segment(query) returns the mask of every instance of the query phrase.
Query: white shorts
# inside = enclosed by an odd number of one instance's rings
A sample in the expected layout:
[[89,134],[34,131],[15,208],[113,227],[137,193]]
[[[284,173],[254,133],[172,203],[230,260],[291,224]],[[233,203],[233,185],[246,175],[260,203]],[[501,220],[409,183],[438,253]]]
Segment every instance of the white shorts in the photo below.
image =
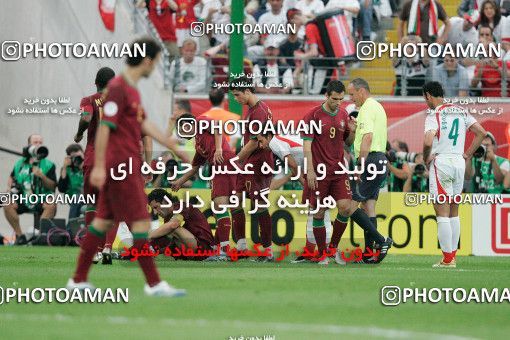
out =
[[464,183],[465,165],[465,160],[461,155],[444,157],[446,156],[438,155],[432,163],[429,173],[429,190],[432,195],[436,196],[440,194],[451,196],[458,195],[462,193]]

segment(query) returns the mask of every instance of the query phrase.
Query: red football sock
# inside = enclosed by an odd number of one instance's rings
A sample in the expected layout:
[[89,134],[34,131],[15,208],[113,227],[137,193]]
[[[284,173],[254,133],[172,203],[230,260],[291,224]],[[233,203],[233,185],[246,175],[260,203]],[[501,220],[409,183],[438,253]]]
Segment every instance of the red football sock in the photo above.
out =
[[[154,258],[150,256],[139,256],[138,261],[142,270],[144,274],[148,285],[152,287],[159,283],[161,280],[158,272],[155,265]],[[133,247],[135,248],[140,252],[145,244],[148,242],[147,237],[147,233],[133,233],[134,241]]]
[[[340,240],[347,226],[347,219],[349,218],[339,216],[338,215],[333,224],[333,229],[331,239],[329,246],[331,248],[338,248]],[[341,222],[340,218],[345,220]]]
[[322,257],[326,249],[326,229],[323,225],[322,227],[314,227],[313,230],[314,235],[318,249],[319,253],[319,257]]
[[[90,226],[95,217],[96,213],[95,207],[93,206],[91,207],[87,207],[86,211],[85,212],[85,226]],[[103,244],[100,244],[97,249],[97,252],[101,252],[103,249]]]
[[245,223],[245,214],[243,209],[232,210],[232,223],[235,236],[237,240],[246,238]]
[[452,261],[453,257],[453,253],[448,253],[443,251],[443,262],[446,263],[450,263]]
[[112,244],[114,243],[117,233],[119,226],[119,224],[118,223],[114,223],[113,227],[107,232],[105,241],[104,248],[107,248],[112,249]]
[[308,240],[308,237],[306,240],[306,249],[307,249],[309,253],[314,254],[312,253],[316,250],[315,249],[316,244],[312,243]]
[[258,215],[258,219],[259,223],[262,246],[266,248],[271,247],[272,243],[272,221],[269,213],[266,209]]
[[228,216],[220,218],[217,221],[217,225],[216,232],[218,244],[222,242],[228,242],[229,240],[230,231],[231,227],[231,221],[230,216],[226,215]]
[[453,259],[457,256],[456,255],[457,250],[453,250],[455,251],[452,251],[452,257]]
[[76,283],[81,282],[87,281],[87,276],[91,266],[93,258],[97,250],[98,246],[103,244],[105,239],[105,233],[95,230],[92,225],[90,225],[83,242],[81,245],[81,249],[78,257],[77,266],[73,279]]

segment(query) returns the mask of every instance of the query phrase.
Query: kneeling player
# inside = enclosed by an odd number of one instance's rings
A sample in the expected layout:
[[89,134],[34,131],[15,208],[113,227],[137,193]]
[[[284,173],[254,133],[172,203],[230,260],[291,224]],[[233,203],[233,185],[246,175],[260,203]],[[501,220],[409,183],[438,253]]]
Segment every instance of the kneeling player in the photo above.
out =
[[[161,254],[164,247],[169,247],[173,253],[175,248],[186,249],[191,249],[194,253],[206,251],[211,251],[214,244],[214,239],[210,227],[205,216],[199,209],[192,207],[183,207],[180,213],[174,215],[174,210],[179,204],[179,200],[163,189],[159,188],[153,190],[148,196],[148,201],[151,208],[159,216],[165,220],[163,224],[149,233],[149,237],[152,247],[159,247]],[[207,257],[201,256],[188,256],[182,255],[174,258],[193,260],[203,260]],[[172,207],[161,207],[168,200],[172,202]]]
[[[235,169],[230,163],[230,159],[234,158],[235,154],[231,150],[227,140],[219,134],[202,131],[198,134],[195,129],[196,136],[195,139],[195,146],[196,152],[192,162],[192,169],[172,184],[172,190],[177,191],[181,186],[198,172],[200,167],[207,162],[211,165],[218,163],[224,163],[227,169],[231,171]],[[215,174],[211,182],[212,193],[211,194],[212,203],[216,209],[220,208],[224,205],[229,203],[229,197],[235,189],[236,181],[236,176],[229,174]],[[216,246],[221,248],[218,256],[214,256],[208,259],[210,261],[226,261],[229,248],[229,238],[231,226],[231,212],[227,211],[215,213],[217,226],[216,233]],[[212,120],[206,117],[200,117],[195,120],[194,116],[188,114],[184,114],[177,120],[177,131],[184,131],[182,125],[191,123],[196,130],[196,125],[202,120],[212,122]]]

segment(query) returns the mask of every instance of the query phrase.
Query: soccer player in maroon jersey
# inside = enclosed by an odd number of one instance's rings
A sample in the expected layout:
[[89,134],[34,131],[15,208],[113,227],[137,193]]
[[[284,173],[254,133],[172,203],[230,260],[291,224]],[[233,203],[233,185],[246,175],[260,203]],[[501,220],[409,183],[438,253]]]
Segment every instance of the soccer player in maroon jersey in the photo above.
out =
[[[214,133],[211,131],[201,131],[197,134],[197,124],[204,120],[210,127],[213,120],[203,116],[196,118],[190,114],[183,114],[177,121],[177,133],[182,136],[183,124],[186,122],[193,124],[194,131],[188,135],[195,135],[195,146],[196,152],[192,162],[192,169],[173,183],[172,190],[177,191],[181,186],[198,172],[200,167],[207,162],[212,166],[216,164],[223,163],[227,170],[233,171],[234,167],[230,163],[230,159],[235,158],[235,153],[231,151],[230,147],[225,136],[222,135],[220,131]],[[236,187],[236,177],[228,174],[215,174],[211,182],[212,193],[211,196],[215,209],[226,210],[216,212],[213,210],[217,225],[215,237],[217,242],[216,246],[220,248],[219,255],[208,258],[207,261],[227,261],[227,253],[229,249],[229,238],[231,226],[231,218],[229,209],[221,209],[224,205],[229,203],[229,198]]]
[[[107,86],[103,109],[104,114],[96,135],[94,164],[90,177],[90,184],[98,188],[100,192],[96,217],[89,227],[80,251],[74,276],[67,282],[68,290],[81,289],[95,289],[86,279],[94,254],[98,246],[104,243],[105,235],[113,226],[113,221],[124,221],[130,226],[134,241],[133,247],[140,252],[148,241],[149,219],[147,203],[141,171],[142,159],[140,155],[140,140],[142,135],[150,136],[169,148],[171,143],[162,132],[152,123],[146,119],[140,100],[140,95],[136,87],[139,80],[150,75],[158,61],[161,54],[161,48],[153,39],[143,38],[135,41],[130,48],[131,55],[126,60],[127,67],[121,75],[112,79]],[[144,290],[147,295],[172,297],[185,295],[185,291],[173,288],[165,281],[161,281],[152,256],[140,256],[138,260],[147,281]],[[132,164],[131,171],[124,171],[123,180],[115,179],[123,165],[125,167],[127,163]],[[143,56],[137,53],[136,44],[145,52]]]
[[[190,256],[184,255],[175,257],[176,259],[197,260],[204,260],[209,256],[196,256],[197,254],[205,252],[211,254],[215,241],[210,226],[204,214],[198,209],[194,207],[183,207],[180,213],[174,213],[174,209],[180,205],[179,201],[177,197],[173,196],[164,189],[158,188],[150,192],[148,196],[148,201],[151,209],[164,219],[164,223],[156,229],[149,232],[149,237],[151,241],[151,245],[160,249],[160,254],[162,254],[165,247],[170,247],[173,254],[175,248],[187,250],[191,249],[194,255]],[[166,208],[169,200],[173,205]]]
[[[274,164],[272,151],[268,149],[260,149],[258,144],[257,135],[252,133],[247,129],[243,136],[243,146],[238,155],[240,162],[244,162],[244,167],[248,164],[253,164],[254,175],[241,175],[237,176],[237,186],[236,191],[238,196],[241,197],[242,193],[246,192],[252,201],[260,200],[261,191],[269,190],[270,185],[272,178],[272,174],[263,174],[261,170],[263,164],[266,163],[272,168]],[[230,90],[238,103],[249,106],[245,119],[248,119],[248,125],[254,121],[259,121],[261,126],[265,126],[267,122],[272,121],[272,113],[268,106],[257,97],[254,92],[255,90],[252,80],[245,77],[241,77],[233,80],[230,86]],[[267,208],[259,208],[256,212],[259,221],[262,245],[271,255],[266,257],[262,256],[256,259],[257,262],[269,262],[274,261],[271,248],[272,240],[272,223],[270,215]],[[243,207],[239,207],[232,213],[234,233],[236,234],[238,250],[246,249],[245,222],[245,216]]]
[[[311,121],[320,122],[321,133],[312,132],[308,134],[303,134],[305,163],[307,171],[303,197],[309,200],[311,206],[315,209],[318,198],[321,202],[326,196],[332,196],[336,203],[338,210],[338,214],[333,225],[333,232],[329,248],[337,248],[341,237],[346,227],[349,216],[376,240],[380,251],[379,262],[384,258],[388,249],[392,242],[390,238],[385,238],[376,230],[363,210],[358,208],[358,203],[352,200],[349,178],[347,174],[335,174],[335,171],[340,170],[339,162],[345,163],[343,157],[344,143],[351,144],[354,140],[354,122],[350,120],[346,111],[339,106],[345,95],[345,87],[341,81],[333,80],[328,83],[326,93],[326,101],[313,109],[302,119],[310,126]],[[313,231],[320,255],[313,261],[325,265],[330,262],[326,255],[326,230],[324,224],[324,218],[325,208],[321,208],[313,217]],[[325,164],[325,178],[317,180],[318,164]],[[337,251],[335,260],[341,259]]]
[[[95,94],[82,98],[80,105],[81,117],[79,123],[78,130],[73,140],[78,143],[82,140],[84,131],[87,131],[87,141],[85,150],[83,167],[84,179],[84,195],[93,194],[97,203],[98,197],[98,190],[90,185],[89,181],[94,159],[94,145],[97,128],[102,117],[103,101],[103,95],[108,83],[115,75],[114,71],[108,67],[103,67],[96,73],[95,84],[98,90]],[[95,217],[96,205],[90,205],[86,207],[85,218],[85,225],[89,226]],[[105,249],[109,244],[110,249],[115,238],[117,229],[113,228],[107,233],[105,244]],[[102,256],[102,264],[111,264],[111,256]],[[97,251],[102,251],[102,244]],[[94,260],[95,263],[100,259]]]

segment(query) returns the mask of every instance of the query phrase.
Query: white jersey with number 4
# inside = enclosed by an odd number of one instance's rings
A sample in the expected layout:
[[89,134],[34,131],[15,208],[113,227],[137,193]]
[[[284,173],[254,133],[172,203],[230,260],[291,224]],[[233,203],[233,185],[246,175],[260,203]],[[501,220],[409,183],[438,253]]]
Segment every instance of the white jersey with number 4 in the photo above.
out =
[[449,196],[461,194],[464,181],[465,161],[463,157],[466,134],[470,126],[477,121],[464,109],[458,106],[450,104],[446,104],[438,107],[433,114],[428,115],[425,122],[425,134],[429,131],[436,131],[431,153],[435,158],[430,167],[429,176],[430,193],[434,195],[447,195]]
[[284,158],[290,155],[294,158],[298,166],[302,168],[304,167],[304,162],[303,143],[302,138],[298,135],[276,135],[270,140],[269,147],[274,154],[284,162]]
[[436,130],[436,135],[433,142],[431,154],[447,155],[462,155],[464,152],[464,147],[466,134],[470,126],[477,121],[464,109],[458,106],[451,104],[445,104],[436,108],[435,112],[428,115],[425,121],[425,133],[431,130]]

